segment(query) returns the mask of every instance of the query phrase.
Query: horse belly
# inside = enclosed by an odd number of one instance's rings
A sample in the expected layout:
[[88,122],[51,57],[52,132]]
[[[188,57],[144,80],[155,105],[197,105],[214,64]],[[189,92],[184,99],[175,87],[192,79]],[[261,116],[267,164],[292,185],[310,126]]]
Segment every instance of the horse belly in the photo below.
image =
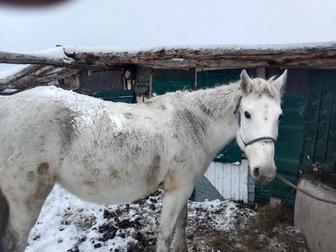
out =
[[68,176],[63,178],[59,177],[58,183],[63,187],[68,190],[75,195],[82,199],[99,204],[115,204],[128,203],[139,199],[146,196],[158,188],[158,183],[152,184],[148,184],[147,179],[140,179],[142,178],[141,174],[137,174],[138,176],[131,177],[122,179],[118,177],[98,176],[97,177],[91,176]]

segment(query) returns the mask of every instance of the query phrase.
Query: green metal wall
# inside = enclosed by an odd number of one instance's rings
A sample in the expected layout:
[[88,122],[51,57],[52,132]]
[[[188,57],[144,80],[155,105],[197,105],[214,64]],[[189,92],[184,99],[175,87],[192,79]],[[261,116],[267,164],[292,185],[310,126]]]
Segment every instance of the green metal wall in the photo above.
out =
[[99,91],[91,93],[90,96],[97,97],[95,98],[100,98],[104,100],[116,102],[132,103],[135,102],[134,92],[131,90],[109,90],[107,91]]
[[178,78],[170,76],[166,76],[168,77],[153,78],[152,83],[152,93],[157,95],[161,95],[166,93],[169,92],[174,92],[178,90],[191,90],[193,81],[192,78]]
[[304,154],[301,168],[303,172],[312,169],[312,166],[316,167],[320,172],[327,173],[336,173],[336,70],[312,70],[309,75],[309,79],[308,83],[310,87],[305,118],[305,129],[304,133],[305,137],[304,146]]

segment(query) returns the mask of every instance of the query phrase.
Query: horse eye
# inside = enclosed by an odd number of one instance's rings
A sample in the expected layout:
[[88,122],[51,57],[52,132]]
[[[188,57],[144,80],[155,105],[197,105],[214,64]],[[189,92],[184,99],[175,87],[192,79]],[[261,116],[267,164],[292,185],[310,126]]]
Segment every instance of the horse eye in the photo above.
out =
[[245,110],[244,114],[247,119],[250,119],[251,117],[250,113],[246,111]]
[[279,121],[283,120],[283,114],[280,114],[278,119]]

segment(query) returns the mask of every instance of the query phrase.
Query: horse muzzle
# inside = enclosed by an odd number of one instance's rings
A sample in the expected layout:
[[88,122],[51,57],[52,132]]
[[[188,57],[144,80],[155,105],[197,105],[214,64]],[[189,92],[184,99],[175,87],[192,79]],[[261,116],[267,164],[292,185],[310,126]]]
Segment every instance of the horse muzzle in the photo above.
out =
[[257,184],[259,184],[263,185],[268,183],[272,181],[274,178],[276,174],[276,167],[274,166],[272,167],[263,168],[259,167],[254,167],[250,168],[251,174],[252,177]]

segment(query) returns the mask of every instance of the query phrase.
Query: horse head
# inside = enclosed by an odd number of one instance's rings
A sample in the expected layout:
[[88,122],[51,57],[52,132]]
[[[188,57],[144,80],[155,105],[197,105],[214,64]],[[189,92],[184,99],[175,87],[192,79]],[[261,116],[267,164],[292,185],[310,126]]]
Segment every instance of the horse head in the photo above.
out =
[[278,134],[278,127],[279,121],[282,117],[281,102],[281,97],[284,90],[287,77],[287,69],[281,76],[276,79],[273,77],[268,80],[257,78],[251,79],[244,69],[240,76],[240,88],[242,94],[237,105],[236,111],[238,118],[238,128],[236,136],[237,142],[240,147],[245,153],[249,162],[250,172],[253,179],[258,183],[264,184],[271,181],[276,176],[276,166],[274,160],[275,144]]

